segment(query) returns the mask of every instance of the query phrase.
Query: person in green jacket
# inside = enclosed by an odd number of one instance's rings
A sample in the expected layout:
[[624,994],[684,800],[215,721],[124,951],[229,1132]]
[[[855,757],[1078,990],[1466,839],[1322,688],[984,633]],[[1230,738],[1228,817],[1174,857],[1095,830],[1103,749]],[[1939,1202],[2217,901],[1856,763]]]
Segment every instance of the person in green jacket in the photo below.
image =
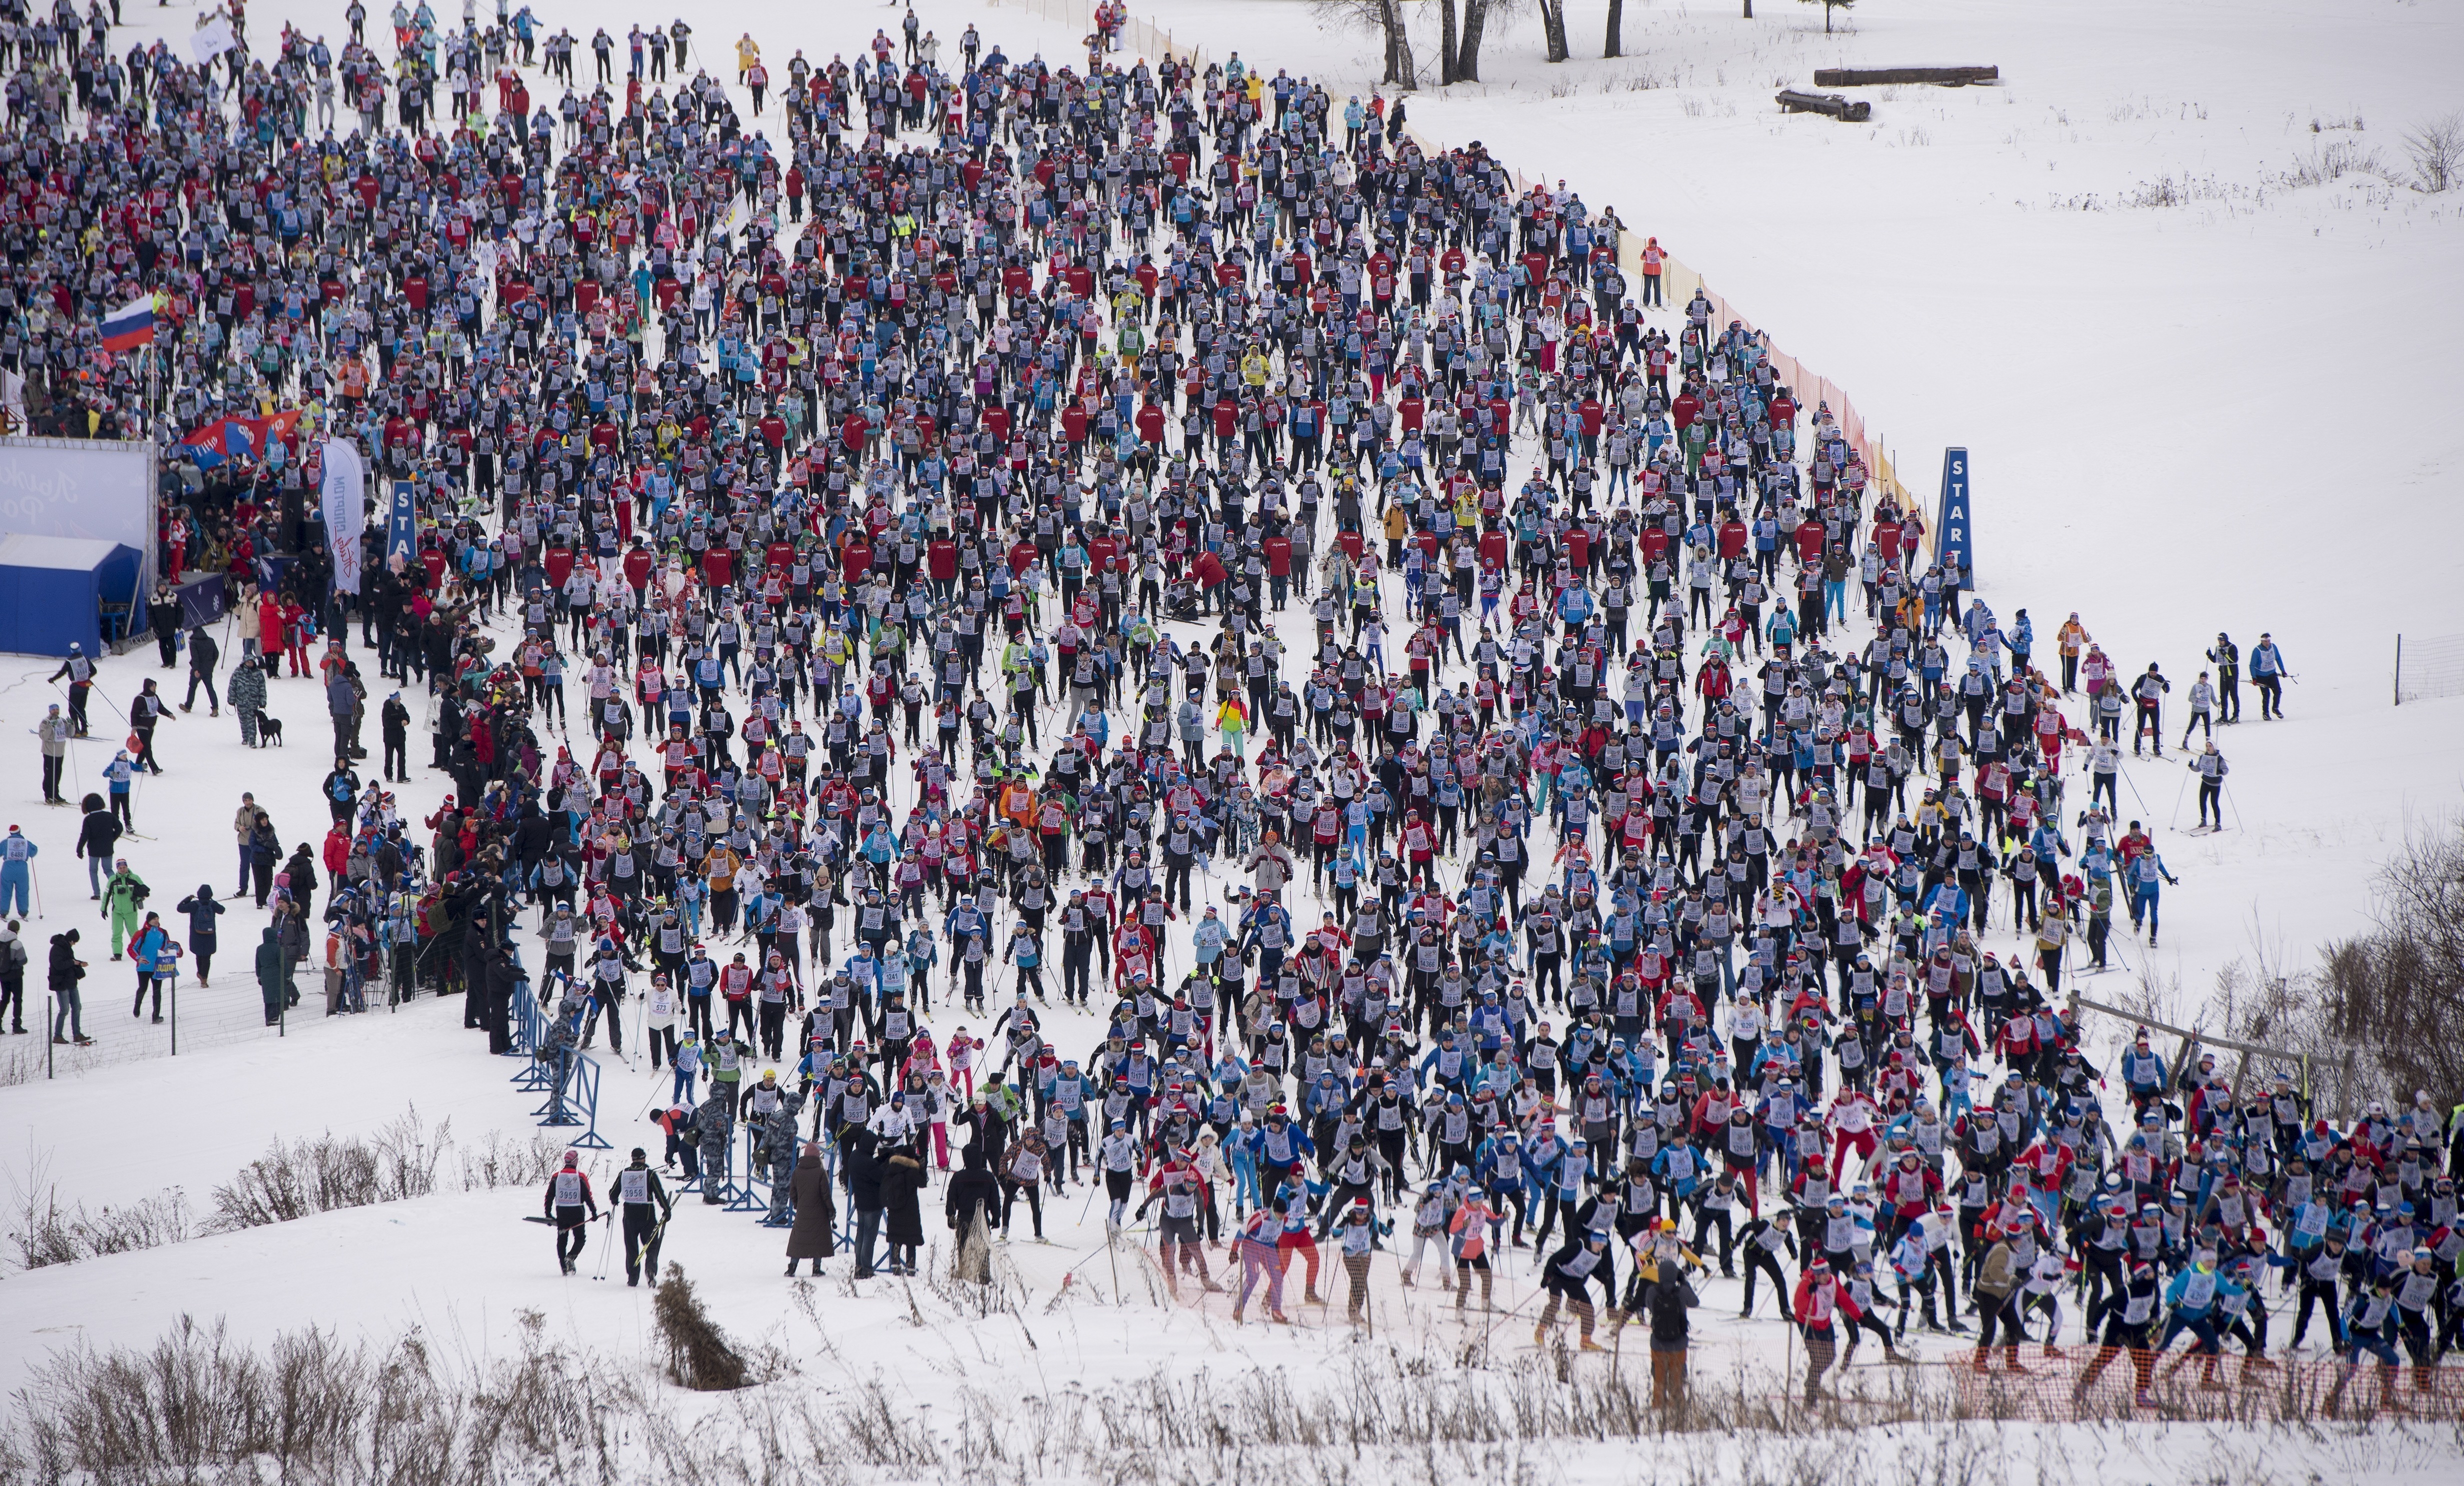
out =
[[124,944],[137,934],[142,917],[143,906],[151,888],[130,868],[124,857],[115,860],[115,871],[105,883],[103,893],[104,911],[111,925],[113,960],[121,960]]
[[285,1005],[289,967],[275,927],[267,927],[255,953],[255,971],[261,991],[266,1025],[275,1025],[281,1020]]

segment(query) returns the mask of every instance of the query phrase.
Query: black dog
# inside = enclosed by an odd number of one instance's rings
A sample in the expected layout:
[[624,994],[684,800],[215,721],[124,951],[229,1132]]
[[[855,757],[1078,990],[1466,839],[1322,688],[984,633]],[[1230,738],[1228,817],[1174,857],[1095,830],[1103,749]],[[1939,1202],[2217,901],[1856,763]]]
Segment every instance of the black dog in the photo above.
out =
[[281,746],[283,742],[283,725],[280,719],[268,715],[260,717],[258,728],[262,746]]

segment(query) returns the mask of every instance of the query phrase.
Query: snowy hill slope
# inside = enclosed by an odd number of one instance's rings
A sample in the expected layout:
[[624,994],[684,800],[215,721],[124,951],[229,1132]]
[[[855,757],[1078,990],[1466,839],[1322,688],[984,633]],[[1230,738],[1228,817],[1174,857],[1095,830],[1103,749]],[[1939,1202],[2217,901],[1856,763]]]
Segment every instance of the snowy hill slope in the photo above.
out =
[[[2425,6],[2093,4],[2062,10],[1874,0],[1850,33],[1825,41],[1812,9],[1769,5],[1761,21],[1668,7],[1628,7],[1626,62],[1544,67],[1529,22],[1493,33],[1485,84],[1413,98],[1414,124],[1436,142],[1484,141],[1528,175],[1559,178],[1669,244],[1794,354],[1850,388],[1920,482],[1948,441],[1975,455],[1985,597],[2005,614],[2025,605],[2046,634],[2074,607],[2132,669],[2155,658],[2185,687],[2213,633],[2274,631],[2301,675],[2287,721],[2225,731],[2241,829],[2191,841],[2172,834],[2183,776],[2149,762],[2129,776],[2186,890],[2171,894],[2160,969],[2193,995],[2257,933],[2293,953],[2361,925],[2365,873],[2409,819],[2453,807],[2464,770],[2464,701],[2388,709],[2385,665],[2396,631],[2464,631],[2443,559],[2464,529],[2452,491],[2464,441],[2439,415],[2461,395],[2463,197],[2426,198],[2357,172],[2317,186],[2280,181],[2327,145],[2362,145],[2394,170],[2400,129],[2464,104],[2452,75],[2464,32],[2453,11]],[[58,1344],[147,1344],[179,1309],[231,1316],[249,1340],[324,1321],[383,1340],[415,1322],[480,1352],[511,1346],[521,1308],[544,1308],[553,1336],[635,1359],[645,1346],[647,1300],[616,1283],[554,1279],[545,1230],[516,1226],[535,1192],[439,1195],[9,1278],[0,1392]],[[458,1027],[458,1006],[427,1004],[311,1034],[0,1093],[8,1167],[39,1149],[71,1198],[121,1203],[179,1183],[198,1197],[279,1136],[371,1129],[415,1104],[467,1139],[529,1133],[528,1107]],[[1016,1266],[1041,1307],[1071,1274],[1099,1297],[1056,1318],[1070,1339],[1047,1354],[1003,1336],[990,1361],[951,1362],[927,1346],[887,1283],[825,1307],[858,1374],[1024,1392],[1125,1377],[1168,1357],[1341,1374],[1345,1355],[1313,1332],[1278,1338],[1138,1303],[1111,1310],[1109,1266],[1080,1267],[1101,1235],[1067,1203],[1051,1252],[1018,1245]],[[288,837],[319,821],[316,703],[276,688],[309,745],[296,759],[165,734],[174,775],[141,805],[147,872],[171,890],[226,872],[228,814],[241,787],[279,803]],[[1368,83],[1359,38],[1325,34],[1288,0],[1163,0],[1139,11],[1223,55]],[[809,1345],[781,1290],[776,1233],[694,1210],[671,1245],[739,1335]],[[1769,93],[1833,61],[1999,61],[2001,88],[1876,90],[1872,126],[1777,117]],[[887,8],[822,19],[771,4],[696,8],[706,55],[738,29],[815,56],[858,47]],[[1065,55],[1073,29],[1010,9],[926,0],[929,24]],[[659,1149],[637,1111],[665,1080],[612,1069],[605,1132]],[[41,820],[55,929],[77,907],[65,814]],[[1381,1281],[1381,1301],[1444,1352],[1458,1323]],[[1786,1331],[1765,1320],[1705,1351],[1784,1359]],[[2453,1453],[2366,1461],[2374,1479],[2448,1479]],[[2142,1445],[2266,1473],[2201,1431]],[[39,685],[0,692],[0,720],[22,731],[42,710]],[[273,2],[253,15],[340,33],[327,10]],[[238,949],[215,997],[244,1019],[253,1005]],[[2102,1456],[2070,1434],[2046,1447],[2083,1479]],[[1598,7],[1572,8],[1577,53],[1597,51]],[[143,651],[106,669],[116,696],[152,664]],[[116,966],[95,1020],[122,1038]],[[2358,1469],[2326,1447],[2282,1473]],[[1501,1284],[1502,1304],[1529,1299],[1529,1265]],[[1632,1479],[1631,1462],[1601,1453],[1589,1475]],[[2126,206],[2168,179],[2181,206]],[[439,793],[432,774],[404,796],[423,815]],[[1061,1016],[1059,1039],[1083,1046],[1094,1023]]]
[[[2464,798],[2464,707],[2390,707],[2394,637],[2464,632],[2446,560],[2464,533],[2464,507],[2448,497],[2464,467],[2464,433],[2432,411],[2464,397],[2463,190],[2431,197],[2389,179],[2410,171],[2399,136],[2464,108],[2464,17],[2451,8],[2305,0],[2254,7],[2184,0],[2041,7],[2002,0],[1895,0],[1839,13],[1833,36],[1813,6],[1625,5],[1623,59],[1598,60],[1606,5],[1575,0],[1566,23],[1576,60],[1551,67],[1529,13],[1489,33],[1479,83],[1421,90],[1407,100],[1412,126],[1440,144],[1480,141],[1528,177],[1564,184],[1660,240],[1793,356],[1843,386],[1893,448],[1902,477],[1930,505],[1946,445],[1971,450],[1981,594],[2006,621],[2026,607],[2043,638],[2073,610],[2127,672],[2160,662],[2181,699],[2220,629],[2246,650],[2270,630],[2296,670],[2287,721],[2223,732],[2241,830],[2191,843],[2171,831],[2193,819],[2176,770],[2131,767],[2124,815],[2147,818],[2190,890],[2169,896],[2163,967],[2195,1001],[2221,964],[2267,950],[2295,957],[2362,925],[2367,876],[2409,820],[2445,816]],[[1326,31],[1306,3],[1159,1],[1140,13],[1260,67],[1327,77],[1366,96],[1378,72],[1370,37]],[[1998,63],[2000,86],[1859,88],[1875,116],[1861,126],[1776,111],[1778,86],[1811,87],[1816,67]],[[1435,23],[1415,31],[1425,78],[1435,79]]]

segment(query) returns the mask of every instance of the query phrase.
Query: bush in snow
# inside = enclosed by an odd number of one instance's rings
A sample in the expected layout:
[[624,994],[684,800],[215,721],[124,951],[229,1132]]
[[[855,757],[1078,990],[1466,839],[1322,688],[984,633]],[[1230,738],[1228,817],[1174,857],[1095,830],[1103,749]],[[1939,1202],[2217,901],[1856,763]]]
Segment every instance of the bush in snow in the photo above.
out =
[[2403,143],[2412,166],[2412,186],[2427,193],[2445,192],[2464,178],[2464,113],[2457,113],[2431,121],[2404,136]]
[[704,1307],[693,1287],[680,1268],[671,1263],[657,1289],[654,1304],[655,1329],[668,1349],[670,1378],[681,1386],[704,1392],[740,1388],[749,1382],[747,1366]]

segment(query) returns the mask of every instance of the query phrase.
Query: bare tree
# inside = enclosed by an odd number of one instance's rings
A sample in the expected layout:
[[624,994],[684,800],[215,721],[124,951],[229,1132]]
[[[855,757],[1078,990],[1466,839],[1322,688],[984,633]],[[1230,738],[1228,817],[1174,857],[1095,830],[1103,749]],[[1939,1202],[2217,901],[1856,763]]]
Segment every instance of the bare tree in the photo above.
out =
[[1321,20],[1349,30],[1373,31],[1381,34],[1384,50],[1382,84],[1407,90],[1417,88],[1419,82],[1404,13],[1404,0],[1317,0],[1312,9]]
[[1623,0],[1609,0],[1603,58],[1617,58],[1621,56],[1621,24]]
[[2421,126],[2404,136],[2403,144],[2414,167],[2413,187],[2427,193],[2441,193],[2464,181],[2464,114],[2451,114]]
[[1463,26],[1452,81],[1479,81],[1478,63],[1486,17],[1493,5],[1503,13],[1508,7],[1501,0],[1464,0]]
[[1417,69],[1404,11],[1404,0],[1376,0],[1380,28],[1386,43],[1386,79],[1404,91],[1418,87]]
[[[1857,0],[1804,0],[1804,3],[1821,5],[1824,11],[1825,28],[1826,34],[1832,33],[1833,24],[1833,11],[1839,9],[1852,9]],[[1750,0],[1748,0],[1748,16],[1750,17]]]
[[1457,63],[1459,33],[1455,0],[1438,0],[1441,17],[1441,41],[1440,86],[1444,86],[1457,80]]
[[1571,56],[1564,23],[1564,0],[1537,0],[1543,27],[1546,60],[1551,63],[1563,63]]
[[2375,877],[2372,930],[2322,947],[2318,970],[2291,975],[2262,974],[2245,1035],[2308,1057],[2313,1098],[2323,1115],[2350,1117],[2372,1097],[2409,1105],[2413,1091],[2427,1091],[2442,1111],[2464,1102],[2464,817],[2412,832]]

